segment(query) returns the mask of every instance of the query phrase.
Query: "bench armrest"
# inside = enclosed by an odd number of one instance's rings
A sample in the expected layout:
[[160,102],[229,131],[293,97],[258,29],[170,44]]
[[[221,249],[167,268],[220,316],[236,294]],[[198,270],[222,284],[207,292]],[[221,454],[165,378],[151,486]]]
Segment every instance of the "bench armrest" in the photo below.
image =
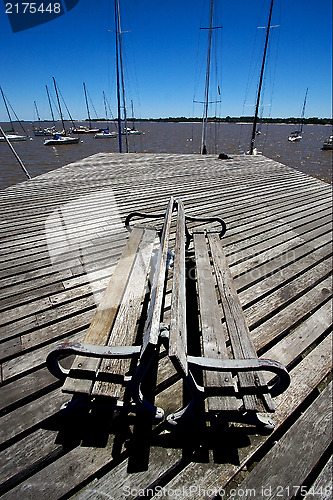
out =
[[221,231],[219,232],[219,236],[221,239],[224,235],[227,229],[226,224],[221,218],[217,217],[198,217],[190,216],[186,215],[186,221],[197,222],[218,222],[221,226]]
[[65,380],[68,375],[71,372],[59,364],[59,359],[71,355],[79,355],[83,356],[110,359],[118,358],[122,359],[135,357],[139,357],[140,353],[140,346],[105,346],[77,343],[66,342],[55,347],[48,355],[46,359],[46,364],[51,374],[61,380]]
[[193,364],[206,370],[231,372],[234,375],[240,372],[266,371],[271,372],[278,376],[277,380],[274,378],[271,384],[268,385],[268,390],[272,397],[275,397],[284,392],[290,384],[290,377],[286,368],[280,363],[274,360],[253,358],[254,359],[230,359],[224,360],[211,358],[188,356],[187,359],[189,365]]

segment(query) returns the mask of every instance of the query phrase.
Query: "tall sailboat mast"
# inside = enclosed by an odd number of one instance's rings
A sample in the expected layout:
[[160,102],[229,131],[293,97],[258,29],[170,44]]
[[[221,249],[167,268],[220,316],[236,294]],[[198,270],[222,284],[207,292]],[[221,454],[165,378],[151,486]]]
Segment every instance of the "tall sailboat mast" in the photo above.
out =
[[206,141],[207,126],[208,116],[208,105],[209,93],[210,73],[211,51],[212,38],[213,22],[213,5],[215,1],[211,0],[210,13],[210,22],[208,42],[207,61],[206,73],[205,90],[205,96],[203,112],[202,129],[201,150],[201,154],[207,154]]
[[123,109],[125,132],[125,152],[128,152],[127,122],[126,103],[125,97],[124,74],[123,66],[122,49],[122,42],[120,17],[120,13],[119,0],[115,0],[115,9],[116,41],[116,61],[117,83],[117,90],[118,112],[118,124],[119,146],[119,151],[122,152],[121,133],[121,102],[122,100]]
[[54,127],[56,127],[55,120],[52,107],[51,102],[51,101],[48,88],[47,85],[45,85],[48,98],[50,108],[53,124]]
[[56,94],[59,110],[60,115],[64,132],[66,133],[65,129],[65,125],[64,122],[61,108],[60,101],[57,88],[56,82],[54,77],[52,77]]
[[86,104],[88,117],[89,125],[90,130],[92,128],[91,125],[91,119],[89,110],[87,94],[86,89],[85,83],[83,81],[83,85],[85,97]]
[[308,91],[308,87],[306,90],[303,106],[301,116],[301,122],[300,133],[302,133],[304,120],[305,110],[307,98]]
[[38,121],[41,121],[40,118],[38,111],[37,105],[35,100],[34,103],[34,104],[37,116]]
[[122,146],[121,127],[121,111],[120,88],[120,82],[119,59],[119,49],[118,26],[118,4],[117,0],[115,0],[115,24],[116,46],[116,69],[117,91],[117,98],[118,116],[117,120],[118,126],[118,133],[119,151],[121,154],[122,150]]
[[270,30],[272,13],[273,5],[274,0],[271,1],[268,24],[267,26],[265,44],[263,57],[260,76],[256,105],[255,114],[252,131],[251,141],[249,153],[251,155],[253,155],[255,142],[256,128],[257,126],[259,109],[261,93],[266,58]]

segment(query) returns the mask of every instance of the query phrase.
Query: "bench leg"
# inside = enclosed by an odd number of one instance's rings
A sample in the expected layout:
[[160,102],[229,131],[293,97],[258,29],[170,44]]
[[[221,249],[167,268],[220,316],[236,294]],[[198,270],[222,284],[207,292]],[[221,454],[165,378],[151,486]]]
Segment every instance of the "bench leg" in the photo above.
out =
[[169,425],[174,426],[187,421],[192,416],[196,413],[199,407],[203,400],[204,388],[198,385],[195,381],[190,371],[187,376],[183,378],[184,384],[188,390],[190,395],[190,401],[187,406],[182,409],[167,416],[166,420]]
[[144,395],[141,389],[142,383],[153,361],[157,359],[157,351],[153,353],[148,355],[149,354],[145,352],[139,363],[137,368],[129,383],[133,400],[134,400],[138,407],[138,410],[150,414],[154,420],[159,421],[163,420],[164,416],[164,412],[162,408],[156,406],[149,401]]

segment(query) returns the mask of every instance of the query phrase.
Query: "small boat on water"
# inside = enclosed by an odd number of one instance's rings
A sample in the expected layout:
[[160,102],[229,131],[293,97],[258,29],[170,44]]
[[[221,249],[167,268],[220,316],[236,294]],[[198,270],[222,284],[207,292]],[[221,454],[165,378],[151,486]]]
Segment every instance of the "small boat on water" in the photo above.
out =
[[[7,132],[5,132],[6,137],[10,142],[19,141],[25,141],[27,140],[27,136],[17,135],[19,134],[10,133],[11,131]],[[0,136],[0,141],[4,143],[5,139],[3,136]]]
[[83,126],[77,126],[79,127],[72,128],[72,133],[78,134],[97,133],[101,130],[98,128],[90,128]]
[[326,141],[325,140],[321,149],[324,150],[332,150],[333,148],[333,136],[330,136]]
[[[17,117],[16,113],[15,112],[10,104],[4,94],[1,86],[0,85],[0,90],[4,103],[11,125],[11,130],[5,131],[4,133],[6,137],[10,142],[17,141],[26,141],[28,137],[27,136],[27,135],[20,135],[16,133],[14,129],[14,125],[10,114],[8,105],[10,106],[15,115],[15,116],[20,124],[22,129],[24,132],[26,134],[26,132],[22,124]],[[1,134],[0,136],[0,141],[5,143],[6,139]]]
[[34,127],[33,129],[35,137],[36,136],[48,136],[61,135],[65,135],[65,131],[57,131],[55,127],[51,127],[45,128],[40,127],[38,128]]
[[302,138],[302,131],[300,130],[298,131],[296,131],[292,132],[288,138],[288,141],[293,142],[299,142]]
[[142,132],[134,128],[132,129],[128,127],[122,132],[122,135],[141,135],[142,133]]
[[52,110],[51,103],[49,100],[54,125],[51,127],[47,127],[43,128],[41,125],[41,121],[38,110],[36,101],[34,101],[34,104],[39,124],[37,128],[34,124],[33,127],[34,136],[52,136],[56,134],[63,135],[65,135],[65,131],[60,132],[56,130],[53,113]]
[[71,137],[67,136],[62,136],[55,134],[51,139],[47,139],[44,141],[44,145],[50,145],[55,146],[67,144],[75,144],[79,143],[80,139],[80,138]]
[[[49,145],[54,146],[70,144],[76,144],[80,142],[80,138],[72,137],[68,136],[65,132],[65,135],[61,135],[57,133],[55,133],[51,139],[48,139],[44,141],[44,145],[47,146]],[[61,118],[63,129],[64,132],[65,130],[65,124],[63,118],[58,92],[57,85],[54,77],[52,77],[57,98],[59,110]]]
[[100,128],[92,128],[89,108],[88,101],[87,92],[86,87],[84,82],[83,84],[84,92],[86,105],[88,118],[89,122],[89,127],[84,126],[74,127],[72,130],[73,133],[79,134],[96,133],[100,132]]
[[306,90],[303,106],[301,115],[300,126],[299,130],[292,132],[288,138],[288,141],[293,142],[300,142],[298,141],[302,140],[302,136],[304,117],[305,109],[308,91],[308,87]]
[[97,133],[94,136],[95,139],[102,139],[115,138],[118,136],[117,132],[110,132],[108,128],[107,129],[101,130]]

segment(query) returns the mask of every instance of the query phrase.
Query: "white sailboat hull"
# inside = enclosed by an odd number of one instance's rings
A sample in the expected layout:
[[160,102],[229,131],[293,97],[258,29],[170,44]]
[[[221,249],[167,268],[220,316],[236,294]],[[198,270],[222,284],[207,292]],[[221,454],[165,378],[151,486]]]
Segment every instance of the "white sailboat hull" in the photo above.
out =
[[67,137],[59,136],[56,138],[48,139],[44,141],[44,145],[50,145],[54,146],[70,144],[75,144],[79,143],[80,139],[79,138]]
[[[14,134],[6,134],[6,138],[11,142],[16,141],[23,141],[27,140],[27,136],[22,136]],[[2,136],[0,136],[0,141],[4,142],[5,140],[6,139]]]

